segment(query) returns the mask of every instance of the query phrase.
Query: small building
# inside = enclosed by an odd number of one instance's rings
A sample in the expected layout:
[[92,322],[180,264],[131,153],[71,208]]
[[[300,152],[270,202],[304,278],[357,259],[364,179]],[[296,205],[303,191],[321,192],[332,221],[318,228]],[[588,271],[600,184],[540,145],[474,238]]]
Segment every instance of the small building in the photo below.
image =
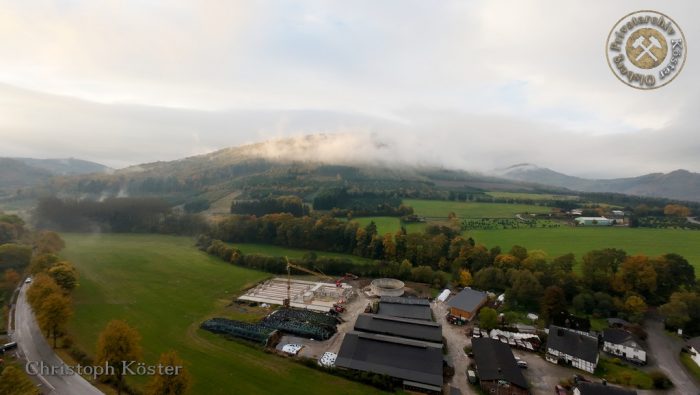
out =
[[381,297],[377,314],[382,315],[402,318],[426,320],[431,320],[433,319],[429,301],[426,299],[402,297]]
[[628,321],[625,320],[620,318],[619,318],[612,317],[607,319],[608,326],[614,328],[624,328],[631,325]]
[[689,340],[687,344],[689,349],[690,355],[694,362],[699,366],[700,366],[700,337],[694,337]]
[[614,220],[609,219],[605,217],[577,217],[574,219],[578,226],[609,226],[614,224]]
[[548,333],[546,359],[550,362],[570,365],[573,367],[592,373],[594,372],[598,362],[598,338],[553,325],[550,325]]
[[488,299],[486,292],[476,290],[469,288],[465,288],[446,302],[449,308],[449,313],[453,316],[459,317],[468,320],[470,320],[476,316],[480,308],[484,306]]
[[590,319],[585,317],[579,317],[569,313],[565,311],[560,311],[560,312],[552,314],[551,319],[551,323],[556,326],[568,329],[578,333],[585,334],[589,334],[591,329]]
[[436,343],[442,343],[442,328],[440,324],[432,321],[411,319],[363,313],[358,316],[354,328],[356,331],[402,337],[410,339]]
[[625,216],[625,212],[622,210],[612,210],[611,212],[613,216],[619,217],[623,217]]
[[443,379],[443,362],[442,345],[438,344],[383,335],[350,331],[345,336],[335,362],[336,367],[363,371],[388,376],[402,380],[403,386],[405,390],[432,393],[442,393]]
[[473,352],[478,376],[481,389],[486,393],[492,393],[506,395],[525,395],[529,394],[528,384],[522,374],[521,370],[518,366],[513,354],[509,346],[499,341],[488,338],[474,338],[472,341],[472,352]]
[[449,289],[445,289],[438,295],[437,299],[438,301],[443,302],[447,300],[451,294],[451,292]]
[[615,328],[604,329],[602,336],[603,340],[603,351],[639,364],[646,364],[646,352],[639,343],[635,339],[631,333],[623,329]]
[[637,395],[637,391],[607,384],[606,383],[579,382],[573,391],[573,395]]

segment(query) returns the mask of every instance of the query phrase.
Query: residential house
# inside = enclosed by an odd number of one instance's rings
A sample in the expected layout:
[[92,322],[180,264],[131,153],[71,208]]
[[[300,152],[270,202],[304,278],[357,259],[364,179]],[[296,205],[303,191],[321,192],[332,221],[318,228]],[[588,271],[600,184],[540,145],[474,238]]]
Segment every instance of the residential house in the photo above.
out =
[[609,328],[604,330],[602,334],[603,342],[603,351],[639,364],[646,364],[646,352],[640,344],[631,333],[623,329],[615,328]]
[[694,337],[687,342],[688,346],[691,357],[695,363],[699,366],[700,366],[700,337]]
[[488,338],[472,338],[472,350],[475,360],[477,373],[481,388],[485,393],[505,395],[526,395],[530,393],[528,384],[518,366],[510,347],[500,341]]
[[548,333],[546,359],[553,363],[567,364],[590,373],[594,372],[598,362],[598,338],[553,325],[550,325]]

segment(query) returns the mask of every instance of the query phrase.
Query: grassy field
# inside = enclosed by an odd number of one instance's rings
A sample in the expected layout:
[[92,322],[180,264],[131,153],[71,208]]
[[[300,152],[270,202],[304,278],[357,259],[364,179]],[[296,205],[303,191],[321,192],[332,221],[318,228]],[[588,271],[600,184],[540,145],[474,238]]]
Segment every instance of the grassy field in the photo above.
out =
[[681,353],[680,355],[681,361],[686,368],[696,379],[696,380],[700,381],[700,367],[696,364],[688,353]]
[[394,233],[399,230],[401,225],[399,217],[360,217],[352,219],[360,224],[363,228],[373,221],[377,227],[378,234],[383,235],[387,233]]
[[[191,394],[327,394],[330,390],[345,394],[377,393],[373,388],[325,374],[292,362],[284,358],[268,354],[253,346],[235,341],[230,341],[198,329],[199,324],[208,317],[225,313],[233,297],[243,289],[269,276],[265,273],[234,267],[192,248],[193,241],[187,238],[149,235],[93,235],[63,234],[67,247],[61,254],[73,262],[81,272],[80,285],[74,292],[75,314],[70,323],[69,331],[75,339],[76,344],[93,355],[98,335],[110,319],[124,319],[137,328],[143,337],[144,358],[147,363],[154,363],[161,352],[174,348],[186,362],[194,378]],[[145,379],[130,382],[137,385],[144,385]]]
[[476,230],[465,232],[478,242],[490,247],[498,245],[504,250],[508,250],[512,246],[517,244],[530,249],[543,250],[551,257],[573,252],[579,260],[587,251],[604,248],[619,248],[624,250],[629,254],[644,254],[656,256],[672,252],[682,255],[696,268],[696,274],[700,276],[700,231],[693,231],[669,229],[627,228],[591,228],[560,227],[549,229]]
[[543,201],[564,200],[579,200],[578,196],[570,195],[563,195],[545,194],[531,193],[509,192],[505,192],[496,191],[492,192],[487,192],[486,194],[495,198],[518,199],[526,199]]
[[439,201],[435,200],[404,199],[403,203],[412,207],[417,215],[429,217],[447,217],[450,212],[454,212],[459,218],[501,218],[512,217],[516,214],[521,213],[549,213],[552,208],[534,205],[469,202]]
[[[241,250],[245,254],[256,254],[270,256],[286,256],[290,258],[302,258],[307,253],[314,250],[295,249],[266,244],[244,243],[233,243],[231,245]],[[372,260],[354,255],[321,251],[314,251],[318,257],[347,258],[355,262],[364,263],[371,263]]]
[[604,378],[611,383],[635,387],[641,389],[653,389],[653,381],[651,376],[647,373],[635,367],[632,367],[622,363],[616,363],[616,360],[612,358],[604,358],[601,357],[595,373],[597,377]]

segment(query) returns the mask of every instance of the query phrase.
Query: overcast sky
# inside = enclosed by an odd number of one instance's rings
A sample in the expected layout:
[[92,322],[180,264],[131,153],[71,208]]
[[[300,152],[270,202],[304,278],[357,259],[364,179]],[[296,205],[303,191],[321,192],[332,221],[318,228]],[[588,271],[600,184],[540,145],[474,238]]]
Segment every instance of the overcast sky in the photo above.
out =
[[[653,1],[499,1],[181,1],[4,0],[0,2],[0,156],[73,157],[97,161],[114,167],[194,155],[230,146],[276,138],[319,133],[341,133],[352,137],[340,148],[359,157],[378,155],[410,161],[486,171],[526,161],[576,175],[605,177],[624,176],[682,168],[700,172],[699,96],[700,68],[694,51],[700,44],[700,1]],[[653,9],[669,15],[680,25],[688,43],[688,59],[681,74],[669,85],[653,91],[634,90],[617,80],[606,64],[604,46],[609,30],[622,15],[641,9]],[[385,149],[370,149],[380,140]]]

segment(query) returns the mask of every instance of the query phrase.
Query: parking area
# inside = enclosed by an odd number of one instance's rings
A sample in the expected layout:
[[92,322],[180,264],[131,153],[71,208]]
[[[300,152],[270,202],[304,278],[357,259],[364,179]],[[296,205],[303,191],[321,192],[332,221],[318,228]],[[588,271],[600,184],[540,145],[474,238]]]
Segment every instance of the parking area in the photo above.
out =
[[459,326],[448,323],[446,318],[447,314],[447,307],[444,302],[433,302],[432,305],[436,321],[442,324],[443,329],[443,333],[448,349],[448,356],[454,366],[455,374],[448,384],[461,390],[462,394],[476,394],[477,392],[468,384],[467,379],[466,371],[471,360],[464,354],[464,348],[471,345],[471,339],[467,335],[469,325]]

